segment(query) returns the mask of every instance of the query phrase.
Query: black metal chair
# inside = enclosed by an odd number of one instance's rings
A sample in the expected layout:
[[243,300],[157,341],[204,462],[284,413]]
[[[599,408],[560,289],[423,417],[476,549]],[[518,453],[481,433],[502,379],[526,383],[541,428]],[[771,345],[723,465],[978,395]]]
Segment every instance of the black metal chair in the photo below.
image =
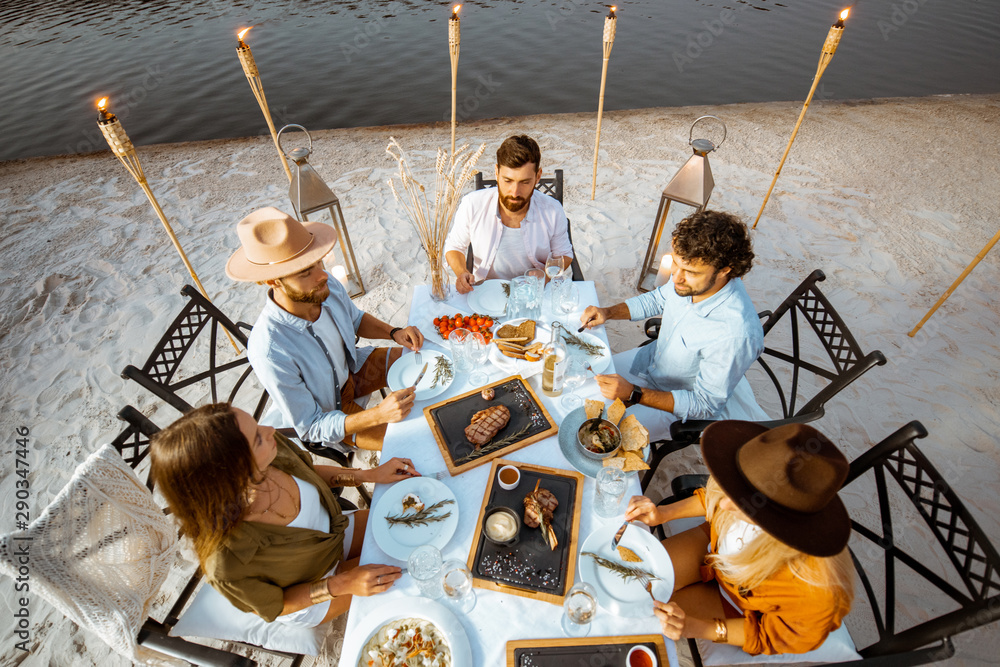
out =
[[[822,270],[815,270],[772,312],[762,312],[765,348],[757,362],[771,382],[778,400],[782,417],[761,423],[772,427],[788,423],[805,423],[821,418],[825,413],[824,404],[874,366],[886,364],[886,357],[878,350],[865,354],[843,320],[816,284],[826,279]],[[641,483],[643,490],[647,488],[658,466],[667,455],[697,442],[702,431],[713,420],[690,420],[671,424],[671,439],[654,442],[650,466]],[[807,340],[802,335],[805,325],[816,335]],[[659,324],[648,320],[645,326],[648,334]],[[809,376],[810,382],[803,382],[803,371]]]
[[[927,664],[944,660],[955,654],[952,636],[1000,620],[1000,555],[949,484],[914,442],[929,435],[921,423],[913,420],[853,460],[843,490],[867,498],[878,498],[878,518],[865,518],[862,512],[850,508],[852,520],[851,554],[860,584],[856,589],[854,607],[846,619],[852,636],[863,660],[837,663],[844,666],[866,665],[890,667]],[[708,476],[684,475],[671,482],[676,495],[660,502],[665,504],[690,495],[697,486],[703,486]],[[919,600],[921,613],[907,614],[907,600]],[[696,666],[702,665],[695,640],[689,640]],[[858,627],[854,619],[870,618],[872,627]],[[657,535],[663,540],[662,526],[656,526]],[[903,591],[903,576],[908,580]]]
[[[541,178],[535,188],[537,190],[551,196],[561,204],[563,203],[563,169],[555,169],[553,178]],[[489,187],[496,187],[498,182],[494,179],[484,179],[481,172],[476,172],[475,177],[475,189],[479,190]],[[585,280],[574,249],[574,256],[571,264],[572,276],[573,281],[581,281]],[[473,265],[473,257],[471,244],[467,250],[466,263],[467,270],[472,271]],[[572,247],[572,234],[570,222],[567,218],[567,230],[569,239]]]
[[[226,333],[245,349],[248,341],[249,325],[233,322],[191,285],[185,285],[180,291],[188,300],[159,341],[141,369],[129,364],[121,372],[122,378],[131,379],[184,414],[196,407],[180,393],[207,382],[213,402],[225,401],[238,406],[245,404],[255,419],[260,419],[270,398],[265,390],[257,385],[246,354],[234,352],[224,360],[219,355],[230,351],[225,338]],[[313,453],[332,460],[341,466],[350,467],[354,461],[353,452],[345,453],[321,444],[300,440],[304,447]],[[191,351],[197,347],[200,353],[193,355],[208,360],[204,366],[194,362],[184,367],[193,365],[195,372],[180,377],[179,369]],[[291,438],[300,438],[292,428],[281,428],[279,432]],[[371,502],[370,493],[363,486],[358,489],[367,504]]]

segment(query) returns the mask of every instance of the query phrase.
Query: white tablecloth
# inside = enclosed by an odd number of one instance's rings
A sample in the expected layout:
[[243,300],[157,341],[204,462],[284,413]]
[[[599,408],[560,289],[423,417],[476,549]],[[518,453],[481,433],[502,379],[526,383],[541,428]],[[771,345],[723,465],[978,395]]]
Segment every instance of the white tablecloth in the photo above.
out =
[[[474,667],[505,665],[505,645],[509,639],[564,638],[560,625],[562,607],[518,596],[475,588],[478,603],[469,614],[457,614],[471,643]],[[383,448],[383,461],[392,456],[408,456],[423,474],[445,470],[445,463],[424,416],[422,408],[473,389],[466,374],[457,374],[454,382],[445,393],[425,401],[418,401],[409,416],[401,422],[389,425]],[[488,480],[489,464],[484,464],[455,477],[446,476],[441,481],[455,493],[459,509],[459,522],[454,536],[442,551],[443,557],[466,561],[477,530],[476,521]],[[372,629],[365,622],[365,617],[375,609],[406,597],[419,596],[415,582],[407,573],[386,593],[370,597],[355,597],[350,609],[340,667],[356,667],[352,661]],[[610,636],[660,633],[660,625],[653,615],[641,619],[616,617],[601,608],[592,624],[590,636]],[[573,469],[561,452],[555,436],[503,456],[516,461],[566,469]],[[446,307],[431,302],[427,286],[416,286],[411,304],[409,323],[419,325],[430,309],[470,311],[465,297],[454,292]],[[595,481],[585,477],[579,543],[602,523],[621,523],[621,516],[605,520],[598,517],[591,511]],[[575,314],[557,316],[548,309],[547,297],[543,309],[542,320],[558,319],[568,325],[576,324],[586,305],[597,305],[596,290],[592,282],[577,282],[581,303]],[[376,544],[369,526],[360,563],[385,563],[406,567],[403,563],[388,556]],[[568,411],[560,406],[560,398],[548,398],[540,392],[540,374],[529,381],[558,425]],[[584,397],[601,398],[595,382],[589,380],[577,393]],[[640,493],[639,475],[630,475],[626,497]],[[671,664],[676,665],[676,646],[665,638]],[[486,370],[491,381],[502,379],[504,373],[491,367]],[[388,487],[377,485],[373,495],[373,507]],[[602,327],[591,332],[608,342]]]

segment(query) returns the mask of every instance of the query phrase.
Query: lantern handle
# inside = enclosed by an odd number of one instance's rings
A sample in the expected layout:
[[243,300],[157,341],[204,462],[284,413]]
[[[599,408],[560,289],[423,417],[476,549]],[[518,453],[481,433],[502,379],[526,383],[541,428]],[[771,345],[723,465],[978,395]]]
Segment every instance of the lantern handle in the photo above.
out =
[[312,152],[312,141],[311,136],[307,129],[303,126],[298,124],[287,124],[279,130],[276,137],[276,141],[278,144],[279,150],[287,157],[292,157],[286,152],[285,152],[281,145],[281,134],[285,131],[291,128],[296,128],[304,132],[308,138],[309,144],[308,150],[310,155]]
[[717,149],[723,144],[727,137],[727,128],[725,123],[719,117],[712,115],[703,115],[695,120],[692,124],[689,133],[689,145],[693,145],[693,131],[695,127],[700,121],[711,118],[716,120],[722,125],[724,134],[722,140],[713,148]]

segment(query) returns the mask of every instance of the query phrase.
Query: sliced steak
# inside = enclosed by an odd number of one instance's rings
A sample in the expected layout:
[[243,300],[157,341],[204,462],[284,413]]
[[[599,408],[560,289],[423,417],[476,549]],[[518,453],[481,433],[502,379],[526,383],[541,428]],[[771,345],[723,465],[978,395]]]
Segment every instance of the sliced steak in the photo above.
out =
[[506,406],[496,405],[485,409],[474,414],[470,425],[465,428],[465,434],[468,440],[478,448],[490,441],[510,420],[510,411]]

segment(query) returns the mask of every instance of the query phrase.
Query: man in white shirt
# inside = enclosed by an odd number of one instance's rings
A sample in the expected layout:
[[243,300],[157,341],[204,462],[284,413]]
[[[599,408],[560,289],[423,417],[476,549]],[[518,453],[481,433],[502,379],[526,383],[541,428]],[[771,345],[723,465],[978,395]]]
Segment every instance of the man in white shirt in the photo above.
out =
[[[510,279],[533,268],[544,269],[547,258],[554,256],[561,258],[563,267],[568,267],[574,257],[568,234],[568,222],[561,204],[553,198],[534,189],[542,175],[540,165],[540,150],[537,143],[525,134],[507,138],[497,150],[496,179],[499,186],[472,192],[463,198],[456,213],[454,223],[445,243],[446,260],[456,276],[456,288],[461,295],[471,292],[475,284],[491,278]],[[471,243],[473,254],[473,268],[471,272],[466,268],[466,252]]]

